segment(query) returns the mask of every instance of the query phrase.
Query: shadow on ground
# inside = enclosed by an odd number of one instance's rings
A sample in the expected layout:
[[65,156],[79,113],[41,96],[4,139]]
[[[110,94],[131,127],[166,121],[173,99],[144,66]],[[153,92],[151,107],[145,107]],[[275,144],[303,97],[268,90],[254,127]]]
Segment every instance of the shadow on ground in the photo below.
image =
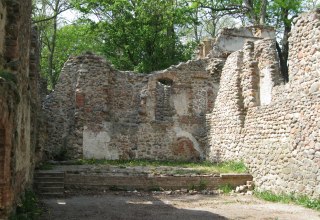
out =
[[46,199],[42,200],[48,210],[42,216],[41,220],[106,220],[110,219],[115,220],[119,219],[132,220],[187,220],[191,219],[204,220],[211,220],[215,219],[220,220],[228,219],[222,216],[211,212],[205,211],[178,208],[174,207],[173,201],[160,200],[153,196],[132,196],[128,195],[122,196],[111,194],[106,195],[90,196],[80,196],[63,199]]

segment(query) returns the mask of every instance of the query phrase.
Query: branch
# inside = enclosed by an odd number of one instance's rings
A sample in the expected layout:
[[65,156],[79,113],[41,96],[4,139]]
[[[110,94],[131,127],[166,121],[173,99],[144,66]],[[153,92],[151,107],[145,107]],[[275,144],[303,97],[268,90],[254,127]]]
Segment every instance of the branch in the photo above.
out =
[[73,8],[72,6],[69,6],[65,8],[60,11],[59,11],[52,16],[44,19],[33,21],[32,24],[35,24],[43,22],[49,21],[56,18],[57,16],[66,11]]
[[235,10],[244,9],[248,10],[251,8],[246,7],[248,6],[240,5],[230,5],[225,7],[217,8],[212,7],[208,6],[205,5],[201,3],[200,6],[202,8],[210,9],[210,10],[218,12],[219,11],[226,11]]

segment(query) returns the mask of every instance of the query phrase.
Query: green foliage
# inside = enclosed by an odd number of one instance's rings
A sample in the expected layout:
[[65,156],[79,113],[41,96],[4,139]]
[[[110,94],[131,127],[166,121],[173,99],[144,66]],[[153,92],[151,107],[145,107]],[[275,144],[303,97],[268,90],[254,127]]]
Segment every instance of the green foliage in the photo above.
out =
[[[47,79],[49,89],[53,89],[57,81],[60,72],[57,72],[57,64],[55,60],[56,54],[57,36],[57,31],[61,24],[59,15],[70,8],[69,0],[33,0],[33,13],[32,18],[33,22],[37,24],[37,28],[39,32],[41,60],[41,72],[43,76]],[[46,59],[45,66],[42,59]]]
[[195,190],[199,191],[207,189],[207,182],[203,180],[200,180],[198,184],[193,184],[188,187],[189,190]]
[[38,220],[42,212],[41,206],[40,208],[39,204],[38,199],[33,191],[27,190],[24,195],[21,201],[21,204],[18,204],[17,208],[15,213],[11,215],[10,220]]
[[[272,1],[262,0],[243,1],[239,0],[228,0],[224,1],[212,0],[181,0],[177,1],[169,0],[109,0],[105,1],[99,0],[34,0],[34,11],[33,19],[37,24],[40,31],[41,47],[41,72],[48,80],[49,89],[54,89],[63,66],[69,56],[81,54],[85,51],[90,51],[106,57],[117,69],[149,73],[156,70],[164,69],[174,64],[190,59],[197,44],[205,37],[215,37],[219,29],[228,26],[233,26],[241,20],[243,25],[260,24],[264,23],[277,29],[278,39],[282,38],[281,47],[284,51],[282,57],[287,60],[287,42],[292,20],[296,15],[304,10],[315,8],[318,3],[314,0],[276,0]],[[71,25],[62,24],[58,18],[61,12],[71,7],[70,2],[75,9],[83,13],[84,17]],[[94,15],[98,19],[91,19]]]
[[0,77],[6,80],[7,81],[11,82],[15,84],[17,84],[17,80],[16,75],[15,75],[12,73],[8,71],[2,70],[0,70]]
[[226,161],[228,162],[219,163],[218,165],[221,170],[232,170],[237,173],[243,173],[248,172],[248,171],[245,165],[242,161]]
[[223,185],[219,185],[218,188],[220,190],[224,193],[226,194],[231,192],[234,188],[231,184],[221,184]]
[[188,22],[188,18],[185,12],[186,8],[174,1],[160,0],[148,0],[144,1],[140,0],[135,1],[117,0],[104,1],[94,0],[74,0],[74,5],[81,11],[88,14],[94,12],[98,15],[100,19],[98,23],[93,23],[93,27],[99,36],[103,50],[103,54],[114,64],[116,68],[123,70],[132,70],[149,73],[151,71],[163,69],[180,61],[188,60],[192,55],[184,49],[189,46],[183,45],[179,39],[176,30],[179,26],[184,25]]
[[310,199],[309,197],[305,196],[297,196],[295,199],[295,203],[296,203],[305,207],[313,209],[320,211],[320,199]]
[[307,196],[303,195],[287,194],[275,194],[269,191],[260,191],[262,192],[256,191],[255,190],[254,195],[261,199],[268,201],[274,202],[289,203],[293,203],[304,206],[305,207],[313,209],[320,211],[320,199],[312,199]]
[[284,26],[291,26],[292,19],[302,12],[303,10],[302,3],[303,5],[303,0],[275,0],[269,5],[268,10],[268,15],[269,13],[268,20],[268,24],[273,25],[279,30],[279,29],[283,29]]
[[101,54],[101,47],[95,32],[91,28],[89,24],[83,21],[78,21],[80,22],[70,25],[66,25],[58,29],[57,32],[55,50],[53,60],[53,76],[51,77],[48,76],[50,66],[49,63],[50,54],[51,52],[50,47],[46,46],[42,47],[41,62],[41,73],[48,79],[49,85],[49,89],[53,89],[57,81],[64,64],[70,56],[75,56],[80,55],[87,51],[90,51],[97,54]]
[[207,189],[207,182],[206,181],[201,179],[198,186],[197,187],[198,190],[203,190]]
[[44,163],[40,165],[37,169],[42,170],[52,170],[53,169],[53,165],[49,163]]

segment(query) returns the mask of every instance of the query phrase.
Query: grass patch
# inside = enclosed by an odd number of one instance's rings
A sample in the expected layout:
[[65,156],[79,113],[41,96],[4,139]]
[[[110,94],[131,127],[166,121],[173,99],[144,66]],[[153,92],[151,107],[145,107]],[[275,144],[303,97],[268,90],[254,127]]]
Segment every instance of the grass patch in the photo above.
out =
[[42,170],[52,170],[54,167],[55,166],[49,163],[44,163],[40,165],[37,169]]
[[289,203],[293,203],[298,205],[302,205],[302,206],[320,211],[320,199],[312,199],[307,196],[303,195],[287,194],[275,194],[269,191],[260,191],[262,192],[255,191],[254,194],[257,197],[264,200],[274,202]]
[[218,188],[220,190],[225,194],[228,194],[229,193],[234,189],[232,185],[230,184],[222,184],[224,185],[219,185]]
[[20,205],[19,203],[17,207],[15,213],[11,215],[9,219],[12,220],[38,220],[42,212],[42,210],[39,204],[39,202],[34,192],[29,190],[27,190],[24,195],[22,199]]
[[203,190],[207,189],[207,185],[208,185],[206,181],[202,180],[200,180],[198,187],[197,185],[198,189],[199,190]]
[[173,167],[190,168],[186,170],[181,169],[176,171],[176,174],[185,174],[192,173],[201,174],[224,173],[243,173],[247,172],[247,168],[245,166],[243,162],[232,161],[220,163],[213,163],[208,161],[196,162],[174,161],[166,161],[144,160],[110,160],[88,159],[80,159],[75,162],[75,164],[80,165],[109,165],[120,166],[121,168],[139,166],[146,166],[155,167],[164,166]]
[[199,191],[207,189],[207,182],[204,180],[200,180],[198,184],[194,185],[193,183],[190,187],[189,185],[189,190],[195,190]]
[[[196,169],[176,169],[178,170],[174,170],[171,172],[172,174],[181,175],[195,174],[198,175],[204,174],[208,173],[204,170],[198,169],[200,170]],[[167,173],[163,171],[163,172],[160,173]]]

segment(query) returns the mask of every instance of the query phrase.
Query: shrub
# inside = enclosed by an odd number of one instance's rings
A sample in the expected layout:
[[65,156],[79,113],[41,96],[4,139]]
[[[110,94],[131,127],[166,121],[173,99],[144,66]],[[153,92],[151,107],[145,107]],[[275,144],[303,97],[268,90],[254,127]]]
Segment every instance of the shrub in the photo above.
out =
[[21,203],[17,205],[16,211],[15,213],[11,215],[10,220],[38,220],[42,212],[42,209],[40,208],[38,200],[34,192],[30,190],[26,190],[28,191],[25,191],[24,195],[21,200]]

